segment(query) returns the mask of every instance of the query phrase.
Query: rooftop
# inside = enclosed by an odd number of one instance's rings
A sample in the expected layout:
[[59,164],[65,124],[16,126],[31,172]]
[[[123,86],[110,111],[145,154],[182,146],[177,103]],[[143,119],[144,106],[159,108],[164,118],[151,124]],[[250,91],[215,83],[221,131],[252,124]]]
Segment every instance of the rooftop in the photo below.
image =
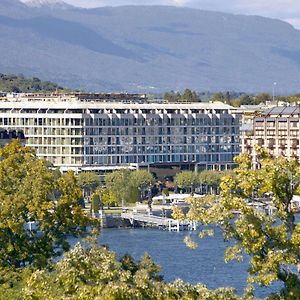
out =
[[6,99],[0,101],[0,108],[14,108],[18,109],[23,108],[30,108],[34,109],[38,108],[43,109],[47,108],[68,109],[222,109],[228,109],[236,111],[237,109],[221,102],[205,103],[201,102],[183,103],[167,103],[147,102],[147,96],[143,94],[111,93],[112,94],[102,93],[81,93],[59,94],[9,94]]
[[260,114],[262,115],[261,116],[267,117],[268,116],[279,117],[283,116],[287,116],[300,115],[300,107],[298,106],[285,106],[287,107],[277,106],[279,107],[275,107],[268,109]]

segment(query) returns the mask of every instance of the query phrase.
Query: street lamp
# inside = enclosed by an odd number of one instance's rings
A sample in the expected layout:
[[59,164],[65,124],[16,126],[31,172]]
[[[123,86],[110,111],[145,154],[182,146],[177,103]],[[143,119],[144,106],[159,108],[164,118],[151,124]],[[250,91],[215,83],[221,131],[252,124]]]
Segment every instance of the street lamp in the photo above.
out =
[[275,100],[275,88],[277,84],[276,82],[273,82],[273,92],[272,97],[273,103]]

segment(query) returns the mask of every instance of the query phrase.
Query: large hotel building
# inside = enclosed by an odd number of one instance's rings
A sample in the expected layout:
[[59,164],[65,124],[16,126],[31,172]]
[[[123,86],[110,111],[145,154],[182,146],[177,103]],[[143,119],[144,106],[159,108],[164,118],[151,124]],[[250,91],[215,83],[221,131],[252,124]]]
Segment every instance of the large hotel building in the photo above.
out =
[[233,167],[233,157],[239,154],[239,117],[234,108],[222,103],[148,103],[143,95],[117,94],[74,94],[64,95],[20,94],[8,96],[0,102],[0,127],[10,131],[16,130],[24,132],[27,145],[35,148],[38,156],[51,162],[62,170],[72,169],[76,171],[87,170],[104,171],[124,167],[137,167],[184,165],[191,165],[195,168],[203,168],[223,170]]

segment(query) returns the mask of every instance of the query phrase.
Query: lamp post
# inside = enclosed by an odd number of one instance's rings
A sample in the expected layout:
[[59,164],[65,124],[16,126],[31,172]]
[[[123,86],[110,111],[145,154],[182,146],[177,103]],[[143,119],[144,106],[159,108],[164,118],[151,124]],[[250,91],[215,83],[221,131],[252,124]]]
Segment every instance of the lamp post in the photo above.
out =
[[[273,92],[272,97],[273,103],[275,100],[275,88],[277,84],[276,82],[273,82]],[[278,106],[278,105],[277,104],[277,106]]]

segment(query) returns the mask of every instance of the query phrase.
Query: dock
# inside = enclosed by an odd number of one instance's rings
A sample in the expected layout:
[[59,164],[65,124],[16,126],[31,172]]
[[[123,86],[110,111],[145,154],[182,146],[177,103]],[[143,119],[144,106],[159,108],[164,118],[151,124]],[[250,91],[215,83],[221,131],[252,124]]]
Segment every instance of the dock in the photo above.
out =
[[192,230],[196,230],[197,228],[197,223],[193,221],[185,221],[175,220],[171,218],[162,217],[149,214],[137,213],[132,212],[134,213],[123,213],[121,214],[121,218],[129,221],[132,226],[138,225],[152,227],[156,227],[164,230],[173,231]]

